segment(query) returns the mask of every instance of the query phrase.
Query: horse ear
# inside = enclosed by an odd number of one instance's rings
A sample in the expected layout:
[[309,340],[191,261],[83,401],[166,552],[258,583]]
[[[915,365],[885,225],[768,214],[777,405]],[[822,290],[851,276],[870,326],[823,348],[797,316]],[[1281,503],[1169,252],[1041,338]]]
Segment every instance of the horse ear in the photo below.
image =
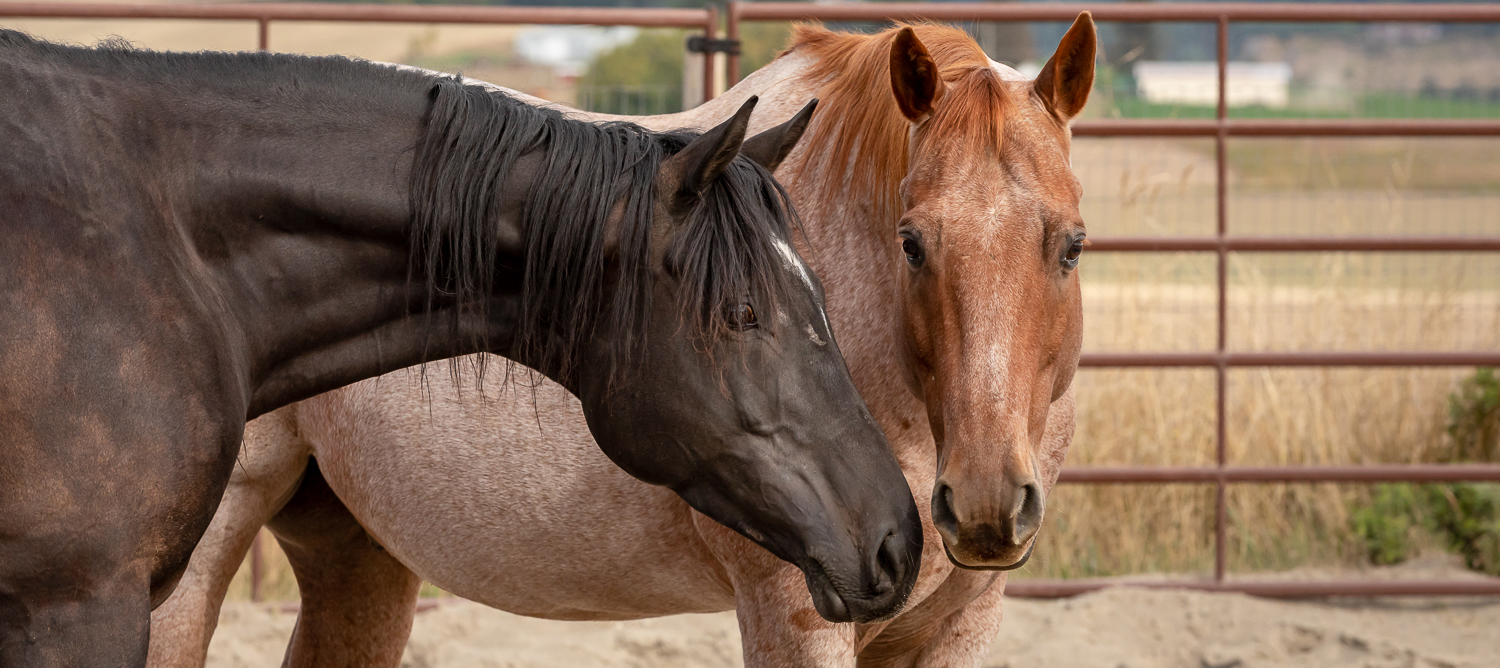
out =
[[789,121],[760,133],[746,140],[740,152],[768,170],[773,173],[796,145],[805,131],[812,115],[818,103],[818,99],[813,99]]
[[891,45],[890,58],[891,85],[898,105],[903,115],[912,122],[924,120],[932,111],[944,91],[938,67],[911,27],[904,27],[897,34]]
[[663,170],[677,180],[676,196],[683,202],[695,202],[724,171],[738,154],[744,141],[751,113],[759,98],[752,95],[731,118],[701,135],[663,164]]
[[1095,25],[1090,12],[1083,11],[1062,39],[1055,53],[1041,70],[1033,83],[1033,91],[1053,115],[1065,122],[1076,116],[1085,105],[1094,80],[1097,39]]

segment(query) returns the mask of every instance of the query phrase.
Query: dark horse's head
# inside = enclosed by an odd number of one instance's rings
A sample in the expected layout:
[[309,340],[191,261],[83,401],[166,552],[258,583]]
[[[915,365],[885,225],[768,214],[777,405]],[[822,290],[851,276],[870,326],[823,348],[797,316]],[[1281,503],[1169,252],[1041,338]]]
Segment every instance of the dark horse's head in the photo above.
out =
[[[448,79],[435,82],[432,107],[413,171],[413,254],[430,298],[470,305],[470,318],[516,318],[516,339],[485,346],[540,370],[578,395],[593,434],[604,452],[633,477],[672,489],[693,507],[801,568],[820,613],[831,621],[872,621],[897,613],[914,585],[920,560],[921,528],[912,495],[884,437],[855,389],[824,314],[822,286],[792,248],[789,198],[769,174],[803,134],[813,105],[786,124],[745,140],[753,97],[734,118],[700,135],[650,132],[628,123],[580,123],[492,91]],[[522,286],[505,309],[485,297],[511,283]]]

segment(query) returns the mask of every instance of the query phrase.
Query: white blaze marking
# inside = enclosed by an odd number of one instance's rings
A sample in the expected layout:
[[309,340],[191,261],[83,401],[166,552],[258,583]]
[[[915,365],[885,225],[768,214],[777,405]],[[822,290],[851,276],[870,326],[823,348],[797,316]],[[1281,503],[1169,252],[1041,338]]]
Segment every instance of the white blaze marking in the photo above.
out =
[[[787,269],[798,275],[810,293],[814,292],[814,286],[808,269],[788,243],[784,239],[776,238],[773,243],[781,256]],[[823,320],[826,330],[831,332],[831,326],[827,320],[826,311],[818,304],[819,313]],[[821,344],[814,333],[814,342]],[[807,328],[812,329],[810,323]]]
[[797,274],[810,291],[813,290],[813,284],[806,268],[786,241],[778,238],[774,240],[774,244],[777,250],[780,254],[787,269]]

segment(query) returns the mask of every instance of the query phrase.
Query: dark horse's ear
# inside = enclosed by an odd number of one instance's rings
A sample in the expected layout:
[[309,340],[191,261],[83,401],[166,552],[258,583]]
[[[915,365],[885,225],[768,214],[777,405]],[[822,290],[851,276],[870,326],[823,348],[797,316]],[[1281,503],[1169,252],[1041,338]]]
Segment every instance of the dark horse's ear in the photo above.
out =
[[739,153],[745,137],[751,113],[759,98],[752,95],[730,119],[704,133],[663,164],[663,170],[677,180],[676,197],[679,204],[696,202],[722,173]]
[[918,122],[929,116],[944,91],[938,67],[911,27],[903,27],[897,34],[891,45],[890,56],[890,72],[892,89],[901,112],[909,121]]
[[1062,39],[1056,51],[1038,74],[1033,84],[1033,91],[1053,115],[1063,122],[1068,122],[1084,108],[1094,80],[1097,41],[1095,25],[1090,12],[1086,11],[1080,14]]
[[818,103],[818,99],[813,99],[789,121],[760,133],[746,140],[740,152],[769,171],[773,173],[796,145],[808,126],[811,117]]

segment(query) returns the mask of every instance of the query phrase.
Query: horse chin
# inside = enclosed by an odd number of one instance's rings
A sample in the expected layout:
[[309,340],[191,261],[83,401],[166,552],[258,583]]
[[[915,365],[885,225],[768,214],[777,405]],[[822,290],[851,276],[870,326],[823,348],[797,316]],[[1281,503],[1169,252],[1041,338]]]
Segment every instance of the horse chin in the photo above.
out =
[[956,567],[967,570],[986,571],[1007,571],[1019,569],[1028,562],[1034,550],[1037,538],[1033,537],[1029,543],[1025,552],[1015,561],[1007,565],[990,563],[973,565],[964,562],[958,559],[950,548],[947,539],[942,540],[945,553],[950,562]]
[[848,607],[841,596],[826,575],[819,568],[814,576],[813,570],[804,569],[808,589],[813,599],[815,609],[821,617],[830,622],[837,623],[844,623],[853,621]]

